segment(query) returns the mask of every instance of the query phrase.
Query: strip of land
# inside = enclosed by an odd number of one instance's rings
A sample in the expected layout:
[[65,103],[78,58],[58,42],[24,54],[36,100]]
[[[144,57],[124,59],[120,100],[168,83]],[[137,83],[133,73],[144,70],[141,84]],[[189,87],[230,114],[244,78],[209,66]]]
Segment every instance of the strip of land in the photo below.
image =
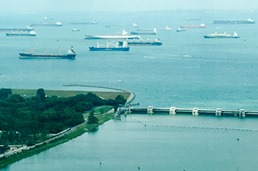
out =
[[[65,130],[55,135],[53,135],[48,139],[38,143],[32,146],[20,146],[20,150],[16,148],[16,151],[11,152],[4,154],[0,160],[0,168],[3,168],[17,161],[41,152],[50,148],[58,145],[68,141],[81,135],[86,132],[96,130],[98,126],[111,119],[114,115],[114,110],[112,106],[101,106],[93,108],[94,115],[98,120],[98,124],[88,124],[87,119],[91,111],[83,113],[84,120],[86,121],[74,127]],[[123,96],[126,99],[133,99],[133,95],[131,93],[123,91],[119,92],[98,91],[98,92],[87,91],[83,91],[51,90],[44,90],[47,96],[67,97],[74,96],[80,94],[86,94],[90,92],[95,94],[100,97],[104,99],[115,99],[119,95]],[[29,89],[12,89],[12,94],[18,94],[24,97],[31,97],[36,94],[37,90]]]

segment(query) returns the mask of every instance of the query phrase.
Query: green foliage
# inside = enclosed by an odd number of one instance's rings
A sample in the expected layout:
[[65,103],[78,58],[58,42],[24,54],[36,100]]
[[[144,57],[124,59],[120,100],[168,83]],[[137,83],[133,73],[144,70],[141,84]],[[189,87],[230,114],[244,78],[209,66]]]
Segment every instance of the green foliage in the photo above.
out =
[[7,145],[0,145],[0,154],[1,154],[10,149],[11,148]]
[[1,89],[0,90],[0,99],[4,99],[11,95],[12,94],[12,90],[11,89],[7,89],[3,88]]
[[[114,100],[104,100],[92,93],[85,94],[80,94],[75,96],[64,98],[59,98],[56,96],[50,97],[46,96],[44,89],[38,89],[37,94],[33,97],[24,98],[18,94],[11,95],[11,90],[6,89],[2,89],[0,93],[4,94],[4,98],[0,99],[0,129],[2,132],[0,140],[0,144],[27,144],[29,145],[34,144],[45,138],[47,134],[52,133],[56,133],[60,132],[65,129],[72,127],[84,122],[84,119],[82,114],[86,111],[92,110],[92,108],[97,106],[101,106],[105,104],[109,104],[115,107],[124,102],[123,100],[123,96],[119,96]],[[99,122],[95,116],[93,111],[88,118],[88,123],[95,124]]]
[[10,95],[6,100],[7,102],[12,103],[20,103],[25,101],[25,100],[22,96],[18,94],[13,94],[15,95]]
[[116,103],[121,105],[126,103],[126,99],[121,95],[118,95],[115,99],[115,101],[118,102]]
[[38,101],[42,102],[46,101],[45,100],[46,95],[44,89],[40,88],[37,90],[36,98]]
[[88,117],[88,122],[86,123],[91,124],[97,124],[98,122],[98,117],[97,119],[94,115],[94,111],[91,111]]

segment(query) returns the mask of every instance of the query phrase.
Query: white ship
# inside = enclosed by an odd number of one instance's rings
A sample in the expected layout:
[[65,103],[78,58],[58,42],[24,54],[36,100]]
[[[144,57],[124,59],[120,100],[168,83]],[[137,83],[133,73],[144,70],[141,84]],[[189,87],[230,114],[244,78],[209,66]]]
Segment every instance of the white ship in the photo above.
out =
[[239,38],[238,34],[237,33],[237,32],[232,33],[234,34],[227,34],[226,32],[224,33],[218,33],[216,32],[212,34],[205,35],[204,38]]
[[121,35],[85,35],[85,39],[140,39],[140,36],[132,35],[127,35],[129,34],[125,31],[123,31]]
[[37,32],[35,31],[10,31],[12,32],[8,32],[7,31],[6,36],[36,36],[37,34]]

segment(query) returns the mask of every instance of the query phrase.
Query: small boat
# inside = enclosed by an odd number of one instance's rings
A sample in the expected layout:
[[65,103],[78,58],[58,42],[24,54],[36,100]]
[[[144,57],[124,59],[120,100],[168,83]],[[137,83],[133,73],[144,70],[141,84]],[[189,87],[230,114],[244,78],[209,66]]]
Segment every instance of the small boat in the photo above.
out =
[[89,47],[89,50],[92,51],[129,51],[130,47],[129,48],[127,42],[123,42],[122,46],[119,46],[119,43],[115,44],[117,45],[110,45],[108,42],[106,46],[100,46],[98,42],[97,44],[98,45]]
[[216,32],[212,34],[205,35],[204,38],[239,38],[238,34],[237,33],[237,32],[232,33],[234,34],[227,34],[226,32],[224,33],[218,33]]
[[86,34],[85,39],[140,39],[140,36],[131,35],[127,35],[129,34],[125,31],[124,32],[123,30],[122,35],[87,35]]
[[213,24],[255,24],[255,20],[254,20],[250,18],[246,20],[215,20],[214,19]]
[[132,27],[138,28],[140,26],[138,24],[134,23],[133,22]]
[[75,28],[73,28],[72,31],[76,32],[81,31],[79,29]]
[[178,27],[180,28],[176,29],[176,32],[183,32],[187,30],[183,27]]
[[137,31],[132,31],[131,34],[134,35],[156,35],[157,33],[157,29],[155,28],[154,27],[153,31],[143,30],[138,29]]
[[173,29],[169,26],[166,26],[164,29],[165,31],[169,31]]
[[71,47],[68,51],[68,52],[63,54],[59,53],[55,54],[47,53],[39,53],[27,52],[23,52],[19,53],[21,59],[74,59],[76,55],[75,50],[74,52],[73,47]]
[[[138,40],[128,40],[127,43],[129,45],[134,45],[138,46],[136,45],[141,45],[158,46],[162,45],[162,43],[159,39],[149,40],[151,39],[144,40],[140,39]],[[123,41],[119,41],[119,45],[122,46],[124,42]]]
[[35,31],[10,31],[12,32],[8,32],[7,31],[6,36],[36,36],[37,34],[37,32]]

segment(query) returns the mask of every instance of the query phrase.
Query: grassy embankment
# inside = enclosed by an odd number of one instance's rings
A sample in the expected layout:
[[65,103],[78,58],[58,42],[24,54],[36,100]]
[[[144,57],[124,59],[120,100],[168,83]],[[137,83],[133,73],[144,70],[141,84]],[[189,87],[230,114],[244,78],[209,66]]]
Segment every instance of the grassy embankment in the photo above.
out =
[[[83,133],[96,130],[98,126],[109,120],[113,117],[113,113],[105,113],[113,108],[111,107],[113,106],[99,106],[101,107],[96,107],[92,110],[94,110],[94,116],[98,118],[99,121],[98,124],[87,124],[86,122],[77,126],[76,127],[73,131],[69,131],[69,133],[64,133],[64,135],[48,143],[44,143],[44,144],[36,147],[8,157],[6,158],[0,159],[0,168],[3,168],[15,162],[41,152],[58,145],[66,142],[83,134]],[[86,94],[89,92],[83,91],[71,91],[49,90],[45,90],[46,94],[49,96],[57,96],[66,97],[73,96],[77,94]],[[130,94],[131,93],[125,92],[91,92],[106,99],[113,99],[118,95],[122,95],[125,97],[123,98],[128,98]],[[36,90],[28,90],[16,89],[12,89],[13,94],[19,94],[25,96],[33,96],[36,94]],[[89,112],[85,112],[83,115],[86,119],[89,114]]]

